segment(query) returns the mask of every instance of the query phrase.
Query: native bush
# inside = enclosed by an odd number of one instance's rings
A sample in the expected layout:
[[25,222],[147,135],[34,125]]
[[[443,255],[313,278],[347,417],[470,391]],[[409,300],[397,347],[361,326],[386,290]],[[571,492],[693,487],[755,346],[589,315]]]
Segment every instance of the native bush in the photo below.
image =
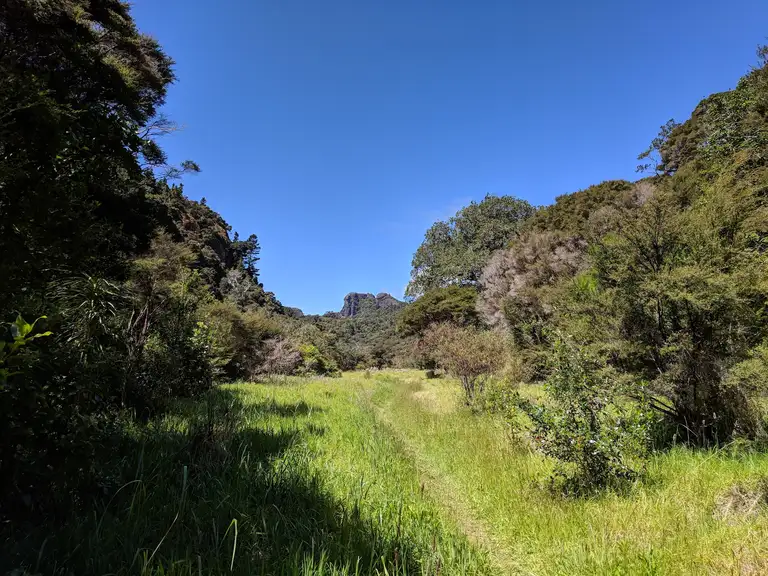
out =
[[477,283],[483,268],[493,252],[502,248],[517,234],[524,222],[534,214],[535,210],[528,202],[511,196],[497,197],[488,194],[480,203],[472,202],[447,221],[438,221],[426,232],[424,240],[415,253],[412,262],[411,280],[406,290],[408,297],[417,297],[432,289],[454,285],[472,285]]
[[299,369],[300,373],[335,377],[340,376],[340,372],[335,361],[322,354],[318,348],[312,344],[303,344],[298,347],[303,363]]
[[397,330],[400,334],[407,335],[421,334],[432,324],[448,322],[461,326],[480,326],[482,323],[478,315],[476,303],[478,295],[475,287],[452,285],[447,287],[431,289],[401,311],[397,319]]
[[467,404],[472,404],[478,394],[482,393],[487,381],[504,366],[508,345],[506,340],[502,334],[488,331],[483,331],[473,327],[459,327],[446,323],[435,325],[428,329],[422,339],[422,346],[432,357],[438,366],[460,380]]
[[259,369],[265,374],[270,375],[288,375],[292,374],[298,370],[302,363],[302,357],[301,353],[290,341],[279,337],[269,339],[264,342],[264,359]]
[[557,461],[551,480],[553,488],[574,495],[584,495],[610,487],[617,488],[638,478],[644,470],[644,457],[649,445],[649,411],[629,401],[604,373],[598,363],[588,357],[573,344],[560,339],[556,344],[551,374],[546,384],[547,400],[537,403],[521,399],[519,405],[532,421],[532,437],[539,450]]

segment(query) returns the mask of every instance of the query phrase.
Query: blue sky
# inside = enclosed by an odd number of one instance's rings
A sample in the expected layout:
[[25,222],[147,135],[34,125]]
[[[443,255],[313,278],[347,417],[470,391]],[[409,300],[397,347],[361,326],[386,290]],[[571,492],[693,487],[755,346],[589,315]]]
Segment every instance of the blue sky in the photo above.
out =
[[636,157],[670,116],[683,121],[703,96],[730,88],[755,62],[755,48],[768,37],[768,3],[763,0],[536,1],[400,0],[378,1],[325,0],[134,0],[133,13],[141,30],[156,37],[176,62],[178,81],[170,91],[165,112],[186,128],[162,141],[172,160],[194,159],[204,172],[184,179],[185,191],[193,199],[205,198],[243,236],[256,232],[262,245],[261,280],[284,303],[314,314],[339,309],[347,291],[388,292],[400,298],[409,278],[410,260],[428,226],[487,193],[516,195],[538,205],[550,203],[555,197],[607,179],[635,177]]

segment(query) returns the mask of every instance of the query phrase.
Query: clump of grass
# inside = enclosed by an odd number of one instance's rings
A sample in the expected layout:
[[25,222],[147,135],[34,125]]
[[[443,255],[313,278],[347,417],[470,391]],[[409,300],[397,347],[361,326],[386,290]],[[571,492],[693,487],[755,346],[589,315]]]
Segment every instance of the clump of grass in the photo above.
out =
[[736,522],[746,519],[753,519],[763,513],[768,506],[768,477],[762,477],[750,483],[738,482],[716,498],[714,517],[727,522]]

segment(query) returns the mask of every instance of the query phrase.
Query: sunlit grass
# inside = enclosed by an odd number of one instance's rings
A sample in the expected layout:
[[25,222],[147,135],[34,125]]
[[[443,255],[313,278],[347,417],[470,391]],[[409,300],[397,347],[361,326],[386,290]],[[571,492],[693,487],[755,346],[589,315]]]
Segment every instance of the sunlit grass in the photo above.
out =
[[[458,385],[449,379],[427,380],[417,371],[389,371],[367,376],[358,372],[339,379],[285,379],[267,384],[240,384],[223,387],[206,402],[186,402],[160,421],[129,425],[102,468],[103,483],[79,502],[79,511],[40,530],[11,527],[0,562],[0,572],[22,568],[29,574],[199,575],[204,574],[422,574],[426,575],[479,574],[595,575],[600,574],[768,574],[768,519],[764,512],[718,509],[735,485],[749,486],[768,473],[768,455],[758,453],[677,449],[652,457],[645,479],[625,493],[580,500],[551,495],[546,482],[552,465],[536,453],[499,418],[475,414],[462,405]],[[524,394],[540,396],[541,388],[529,388]]]
[[[476,415],[459,406],[456,384],[448,380],[421,380],[415,377],[403,385],[384,377],[373,400],[397,432],[418,452],[423,462],[452,484],[453,497],[462,497],[485,527],[493,555],[503,557],[515,572],[542,574],[768,574],[768,519],[764,513],[752,517],[716,518],[716,499],[737,483],[750,482],[768,473],[768,455],[751,453],[734,456],[725,451],[692,451],[681,447],[652,457],[646,480],[634,486],[627,495],[611,494],[587,500],[569,499],[550,495],[546,486],[550,463],[510,436],[509,430],[496,418]],[[454,412],[437,414],[423,406],[420,396],[455,396]]]
[[113,462],[103,465],[119,478],[115,495],[95,495],[95,503],[83,502],[83,511],[55,529],[13,534],[19,541],[8,545],[18,556],[0,559],[0,569],[25,568],[29,574],[243,574],[491,574],[485,554],[473,548],[450,519],[444,517],[432,494],[424,494],[419,474],[387,427],[377,421],[361,396],[367,393],[352,380],[291,380],[271,385],[249,384],[227,386],[213,395],[213,405],[202,402],[181,404],[173,414],[146,426],[130,426],[115,452]]

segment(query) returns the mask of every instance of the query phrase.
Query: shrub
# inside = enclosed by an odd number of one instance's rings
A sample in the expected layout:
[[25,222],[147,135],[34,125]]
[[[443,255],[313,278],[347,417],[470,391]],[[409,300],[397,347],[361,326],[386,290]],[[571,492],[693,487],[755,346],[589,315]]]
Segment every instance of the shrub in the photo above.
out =
[[302,363],[302,355],[293,345],[290,341],[278,337],[270,339],[265,342],[265,354],[261,369],[265,374],[272,375],[289,375],[295,372]]
[[562,490],[565,494],[584,495],[610,487],[619,487],[624,483],[635,479],[642,473],[643,461],[649,442],[649,412],[638,408],[620,394],[619,390],[609,382],[597,365],[573,345],[560,340],[556,343],[552,373],[546,385],[548,399],[540,404],[521,400],[520,406],[533,422],[532,436],[540,451],[556,460],[557,464],[552,477],[552,487]]
[[20,314],[14,322],[7,324],[7,335],[3,334],[4,339],[0,340],[0,390],[4,389],[9,378],[22,372],[24,362],[23,353],[33,340],[51,335],[51,331],[40,332],[35,329],[39,320],[46,320],[44,316],[36,320],[31,324],[27,323]]
[[478,307],[488,325],[509,327],[520,344],[530,345],[539,343],[543,340],[542,327],[551,315],[551,306],[548,300],[547,288],[561,279],[572,277],[583,267],[586,244],[581,238],[567,236],[559,232],[530,232],[520,237],[509,249],[496,252],[484,269],[480,282],[483,288],[480,294]]
[[266,361],[266,357],[269,353],[265,342],[282,334],[282,327],[263,309],[241,311],[234,302],[227,300],[220,302],[214,300],[205,304],[201,309],[201,316],[206,324],[210,326],[214,337],[212,344],[213,348],[213,361],[219,372],[231,378],[252,378],[255,374],[267,371],[261,364]]
[[488,378],[504,366],[507,350],[505,338],[498,333],[478,330],[477,328],[462,328],[447,324],[439,324],[427,330],[422,341],[425,348],[432,356],[439,366],[460,380],[467,403],[471,404],[478,393],[482,391]]
[[298,347],[303,362],[300,371],[306,374],[312,374],[336,377],[340,375],[338,367],[333,360],[323,355],[315,345],[309,344],[305,344]]
[[764,400],[768,391],[768,344],[763,344],[750,351],[747,358],[731,368],[724,382],[724,390],[729,402],[734,419],[732,424],[735,434],[741,437],[765,440],[768,435],[768,430],[762,418],[764,414],[764,409],[759,403]]

